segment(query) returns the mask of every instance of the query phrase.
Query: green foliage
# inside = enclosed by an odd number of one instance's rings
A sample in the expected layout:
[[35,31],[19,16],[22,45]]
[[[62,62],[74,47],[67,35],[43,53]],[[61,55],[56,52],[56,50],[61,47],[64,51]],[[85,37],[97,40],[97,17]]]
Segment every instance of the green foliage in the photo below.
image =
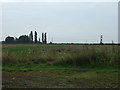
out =
[[45,64],[45,63],[49,65],[74,65],[78,66],[85,65],[102,66],[107,65],[113,65],[113,66],[117,65],[119,58],[120,58],[118,54],[118,47],[116,46],[109,46],[103,45],[99,46],[91,45],[13,45],[12,47],[4,45],[3,46],[2,56],[3,61],[3,65],[10,64],[17,64],[21,63],[30,64]]
[[14,37],[12,37],[8,36],[7,38],[6,36],[5,42],[9,44],[13,44],[14,42]]

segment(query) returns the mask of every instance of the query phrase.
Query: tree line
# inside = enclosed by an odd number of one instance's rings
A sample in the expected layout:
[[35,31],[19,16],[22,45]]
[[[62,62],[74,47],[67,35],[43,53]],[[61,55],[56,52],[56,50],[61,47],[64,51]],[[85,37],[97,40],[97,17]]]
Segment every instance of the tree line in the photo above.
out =
[[29,35],[22,35],[18,37],[20,38],[16,38],[9,36],[8,35],[5,39],[5,42],[3,43],[10,44],[29,44],[36,43],[47,44],[47,33],[45,32],[46,33],[42,33],[42,41],[40,41],[40,37],[38,41],[38,39],[36,30],[34,33],[34,37],[33,35],[33,31],[31,31]]

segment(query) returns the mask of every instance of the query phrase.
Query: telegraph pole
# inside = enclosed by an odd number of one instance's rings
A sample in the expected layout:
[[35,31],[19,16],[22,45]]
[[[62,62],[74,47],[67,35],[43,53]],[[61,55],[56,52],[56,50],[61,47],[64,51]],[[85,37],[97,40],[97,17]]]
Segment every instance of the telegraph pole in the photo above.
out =
[[102,39],[103,39],[103,35],[101,35],[100,38],[100,44],[103,44]]

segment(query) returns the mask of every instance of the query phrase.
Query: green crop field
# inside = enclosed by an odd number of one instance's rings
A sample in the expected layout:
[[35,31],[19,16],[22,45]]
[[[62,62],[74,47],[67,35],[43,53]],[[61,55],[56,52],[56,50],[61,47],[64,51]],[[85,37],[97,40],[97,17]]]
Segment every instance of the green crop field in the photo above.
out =
[[10,45],[4,44],[6,45],[2,45],[2,62],[3,68],[2,66],[3,76],[3,80],[2,85],[3,83],[3,88],[29,88],[27,87],[36,88],[93,88],[91,87],[111,88],[109,87],[115,88],[119,87],[118,74],[119,72],[118,67],[119,59],[120,61],[119,49],[117,45],[53,45],[55,44],[49,45],[38,45],[34,44],[26,45],[22,44]]

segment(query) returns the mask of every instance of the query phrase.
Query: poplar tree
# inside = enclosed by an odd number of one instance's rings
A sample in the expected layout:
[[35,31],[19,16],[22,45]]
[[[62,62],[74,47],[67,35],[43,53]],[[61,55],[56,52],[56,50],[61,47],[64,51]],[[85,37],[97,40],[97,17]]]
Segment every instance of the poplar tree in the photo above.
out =
[[40,42],[40,37],[39,39],[39,44]]
[[31,30],[29,37],[31,42],[33,42],[33,32]]
[[47,42],[47,36],[45,31],[45,45]]
[[42,33],[42,43],[44,43],[44,33]]
[[37,43],[37,32],[35,30],[35,43]]

